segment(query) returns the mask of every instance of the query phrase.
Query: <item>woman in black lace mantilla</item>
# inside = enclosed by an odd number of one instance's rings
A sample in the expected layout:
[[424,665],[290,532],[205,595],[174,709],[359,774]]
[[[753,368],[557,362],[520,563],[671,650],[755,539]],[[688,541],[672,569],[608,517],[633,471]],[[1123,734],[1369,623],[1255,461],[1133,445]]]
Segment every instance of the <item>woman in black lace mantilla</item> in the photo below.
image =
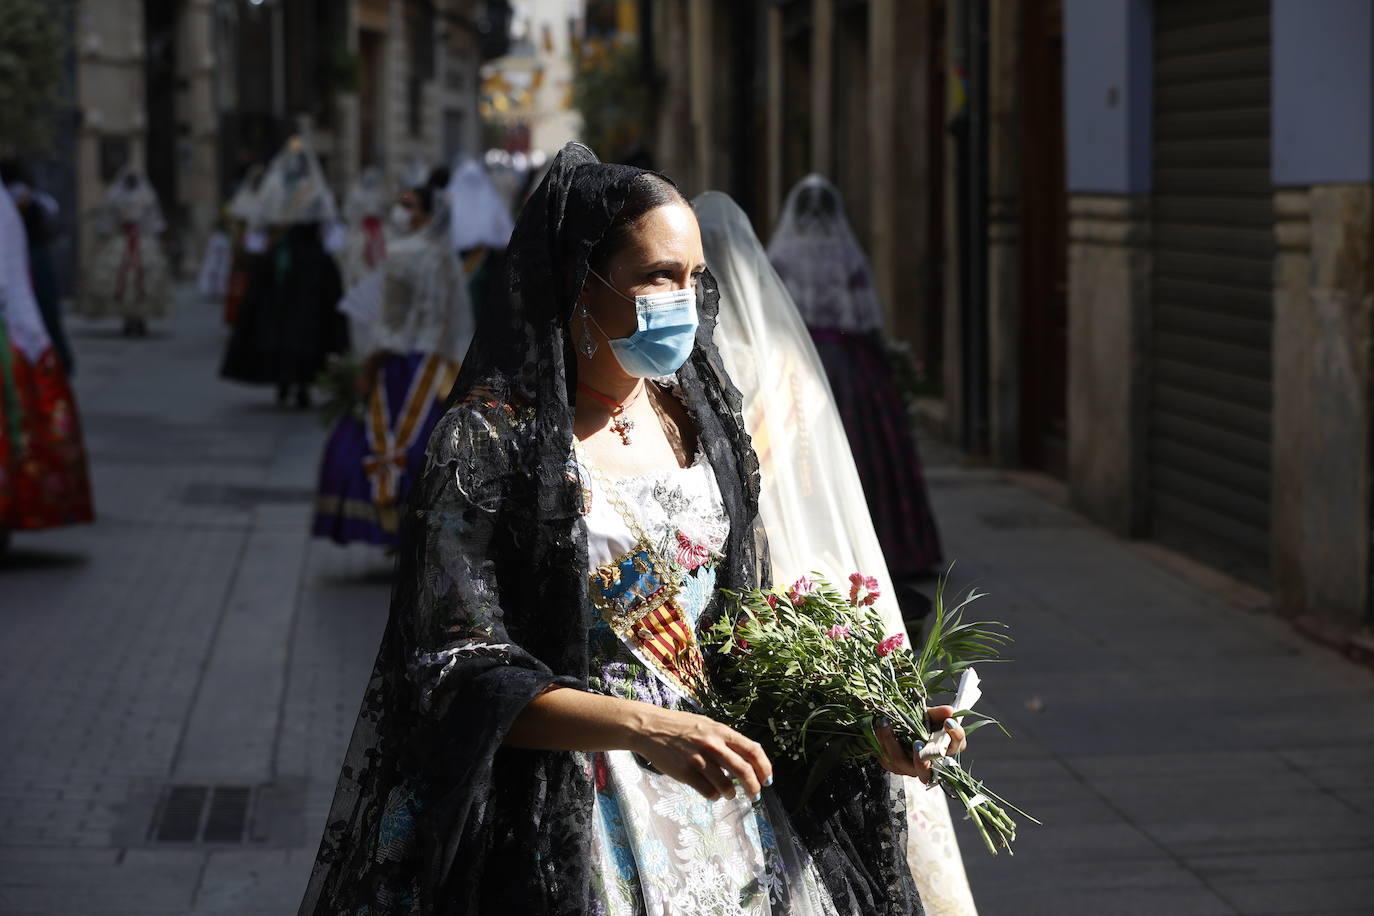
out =
[[692,672],[703,663],[693,633],[720,612],[717,591],[767,584],[766,546],[757,525],[758,464],[741,420],[739,398],[712,343],[718,299],[691,208],[667,179],[638,169],[601,163],[582,145],[569,144],[523,209],[508,251],[509,310],[484,324],[464,363],[447,411],[429,442],[427,470],[411,492],[389,621],[347,755],[302,914],[320,914],[921,913],[906,861],[902,790],[877,763],[839,770],[799,809],[792,783],[752,741],[694,712]]

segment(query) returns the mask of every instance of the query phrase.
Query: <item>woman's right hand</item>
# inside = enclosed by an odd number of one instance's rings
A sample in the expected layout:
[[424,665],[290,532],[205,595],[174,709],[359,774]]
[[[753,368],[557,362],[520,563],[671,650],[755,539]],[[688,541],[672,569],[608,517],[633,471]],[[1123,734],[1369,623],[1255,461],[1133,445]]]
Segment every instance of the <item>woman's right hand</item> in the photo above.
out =
[[657,770],[690,786],[709,800],[735,797],[735,787],[730,778],[735,778],[751,799],[758,799],[763,787],[772,785],[772,765],[761,745],[727,726],[701,715],[645,705],[633,717],[630,749],[650,762]]

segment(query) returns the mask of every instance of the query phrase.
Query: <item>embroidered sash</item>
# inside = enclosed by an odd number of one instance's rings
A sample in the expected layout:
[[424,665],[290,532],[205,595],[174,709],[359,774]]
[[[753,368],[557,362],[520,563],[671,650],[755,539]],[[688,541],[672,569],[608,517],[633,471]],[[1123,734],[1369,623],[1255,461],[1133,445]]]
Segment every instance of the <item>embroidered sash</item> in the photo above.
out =
[[677,600],[682,592],[684,570],[642,539],[632,551],[616,561],[596,568],[588,578],[592,602],[613,632],[658,679],[679,695],[697,703],[697,688],[703,669],[702,656],[690,622]]

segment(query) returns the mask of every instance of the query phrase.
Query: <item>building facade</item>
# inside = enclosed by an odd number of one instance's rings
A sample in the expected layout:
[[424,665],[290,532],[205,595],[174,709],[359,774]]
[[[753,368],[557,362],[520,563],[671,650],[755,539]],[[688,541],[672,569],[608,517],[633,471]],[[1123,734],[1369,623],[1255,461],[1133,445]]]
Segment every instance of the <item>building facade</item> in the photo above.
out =
[[654,0],[644,4],[648,50],[644,77],[655,89],[652,153],[657,165],[693,194],[711,187],[729,192],[749,214],[762,238],[768,238],[789,187],[812,170],[830,177],[842,191],[854,230],[869,252],[890,326],[934,373],[942,363],[945,201],[939,178],[945,162],[946,52],[944,0],[781,0],[771,3],[736,3],[729,0]]
[[1113,0],[1066,0],[1064,17],[1070,231],[1069,484],[1079,506],[1122,533],[1149,536],[1272,590],[1275,607],[1330,643],[1365,645],[1371,606],[1371,322],[1374,300],[1374,7],[1358,0],[1311,4],[1293,0]]
[[1151,538],[1271,592],[1276,610],[1336,645],[1366,645],[1371,623],[1371,570],[1374,266],[1374,7],[1363,0],[788,0],[759,5],[707,0],[654,0],[650,4],[658,163],[692,192],[715,186],[737,197],[766,241],[787,188],[809,170],[827,175],[842,190],[856,232],[870,253],[891,332],[908,341],[939,385],[931,420],[964,449],[1002,466],[1037,468],[1063,478],[1077,507],[1126,536]]
[[580,133],[580,119],[571,104],[575,58],[584,35],[584,0],[517,0],[513,5],[509,49],[505,55],[483,66],[482,118],[486,124],[500,129],[498,135],[490,137],[491,145],[517,152],[540,151],[550,156]]
[[[157,189],[175,241],[192,257],[214,222],[221,202],[250,164],[266,160],[292,132],[308,134],[337,190],[342,191],[363,166],[378,165],[397,183],[418,171],[482,149],[477,99],[479,64],[504,52],[510,5],[500,0],[79,0],[73,20],[78,131],[75,154],[78,207],[86,211],[98,204],[110,179],[127,163],[144,169]],[[87,253],[95,241],[84,230],[80,248]]]

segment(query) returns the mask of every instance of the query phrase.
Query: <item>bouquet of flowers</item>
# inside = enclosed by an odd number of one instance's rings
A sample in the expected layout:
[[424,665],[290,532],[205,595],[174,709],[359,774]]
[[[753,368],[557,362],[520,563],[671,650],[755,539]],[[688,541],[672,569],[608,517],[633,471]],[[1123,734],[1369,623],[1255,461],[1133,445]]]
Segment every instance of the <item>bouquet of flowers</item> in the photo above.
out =
[[880,593],[877,580],[855,572],[845,595],[821,578],[801,578],[789,588],[726,594],[727,612],[705,633],[704,646],[717,654],[712,678],[724,689],[700,691],[707,713],[763,744],[775,761],[810,764],[811,771],[801,797],[807,798],[827,773],[839,764],[882,754],[876,730],[889,725],[899,741],[931,764],[934,782],[965,808],[993,855],[1000,846],[1010,851],[1017,827],[1007,809],[1040,823],[987,788],[952,757],[944,756],[950,739],[944,729],[933,730],[925,710],[934,695],[951,691],[960,682],[954,704],[967,734],[996,720],[968,709],[978,697],[974,663],[993,661],[1010,638],[1002,624],[964,621],[965,608],[983,595],[973,591],[951,611],[945,608],[943,581],[938,588],[930,631],[918,654],[905,644],[905,634],[889,634],[881,614],[873,606]]

